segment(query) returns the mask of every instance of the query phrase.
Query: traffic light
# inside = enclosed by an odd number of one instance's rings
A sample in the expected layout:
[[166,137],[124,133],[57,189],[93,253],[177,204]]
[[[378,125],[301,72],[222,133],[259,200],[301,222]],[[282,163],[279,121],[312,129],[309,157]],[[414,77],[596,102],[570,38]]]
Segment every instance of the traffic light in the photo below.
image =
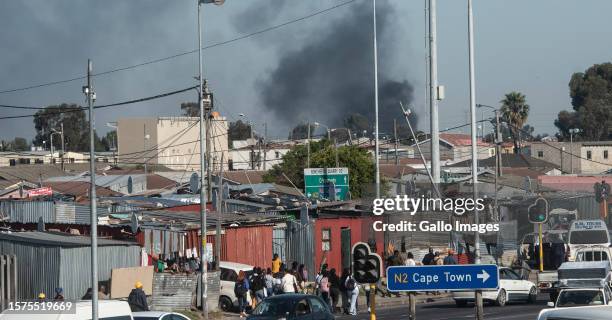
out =
[[595,200],[598,202],[602,202],[608,199],[610,195],[610,185],[604,181],[600,182],[602,183],[596,183],[594,186],[595,196]]
[[370,248],[367,243],[359,242],[353,246],[352,251],[353,273],[355,280],[359,283],[375,283],[379,281],[381,274],[382,261],[379,255],[375,253],[371,253]]
[[548,219],[549,212],[548,207],[548,203],[545,199],[540,197],[533,204],[528,207],[528,218],[531,223],[545,223]]

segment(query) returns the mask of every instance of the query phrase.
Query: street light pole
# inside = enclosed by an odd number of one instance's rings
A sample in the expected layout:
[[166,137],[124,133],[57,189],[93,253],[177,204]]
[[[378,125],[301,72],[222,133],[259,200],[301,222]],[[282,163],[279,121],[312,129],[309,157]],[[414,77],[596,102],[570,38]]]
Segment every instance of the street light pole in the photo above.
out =
[[436,0],[429,0],[429,52],[430,58],[429,65],[430,85],[429,83],[430,105],[430,112],[431,150],[431,159],[432,175],[435,183],[440,183],[440,165],[439,142],[438,102],[440,97],[438,93],[437,66],[437,49],[436,28],[437,24],[436,19]]
[[571,174],[575,173],[574,172],[573,163],[573,154],[574,156],[573,149],[573,135],[579,133],[580,131],[580,129],[576,128],[571,128],[573,129],[569,129],[570,137],[570,164]]
[[200,231],[201,235],[200,250],[200,261],[201,281],[200,285],[201,291],[201,295],[202,312],[204,319],[208,320],[207,291],[207,258],[206,245],[207,237],[206,196],[204,188],[205,162],[205,154],[206,150],[205,139],[205,114],[203,101],[204,95],[203,69],[202,66],[202,46],[201,23],[201,0],[197,0],[197,16],[198,38],[199,92],[199,97],[200,117],[199,121],[200,133],[199,137],[200,139]]
[[98,221],[97,212],[96,194],[95,173],[95,158],[94,121],[93,101],[95,100],[95,94],[92,87],[91,77],[92,71],[92,61],[88,59],[87,76],[87,86],[83,87],[83,91],[86,95],[89,111],[90,154],[90,217],[91,229],[90,233],[91,241],[91,287],[94,293],[92,296],[92,320],[98,320],[98,297],[97,293],[98,285],[98,274],[97,251],[97,225]]
[[62,149],[61,160],[61,170],[64,171],[64,162],[65,148],[64,133],[64,129],[63,122],[60,124],[61,128],[61,145]]
[[[478,146],[477,135],[476,112],[476,94],[475,85],[474,50],[473,17],[472,0],[468,0],[468,25],[469,69],[470,105],[471,137],[472,169],[472,174],[473,196],[474,202],[477,202],[478,196],[478,167],[477,163],[478,159],[478,154],[477,150]],[[482,295],[482,290],[476,290],[475,293],[476,319],[481,320],[484,318]],[[478,231],[476,231],[474,244],[475,248],[475,264],[480,264],[480,237]],[[474,222],[477,226],[479,223],[479,214],[478,210],[474,210]]]
[[378,108],[379,110],[378,93],[378,68],[377,45],[377,35],[376,4],[376,0],[373,0],[373,43],[374,65],[374,72],[375,112],[375,152],[376,174],[376,198],[380,198],[380,174],[379,143],[379,115]]

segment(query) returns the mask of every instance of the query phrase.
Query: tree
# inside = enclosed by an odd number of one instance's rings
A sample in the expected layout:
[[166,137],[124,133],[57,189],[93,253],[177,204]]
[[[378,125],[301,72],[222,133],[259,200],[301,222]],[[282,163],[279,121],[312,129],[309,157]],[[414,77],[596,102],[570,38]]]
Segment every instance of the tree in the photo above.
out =
[[530,107],[526,102],[526,96],[519,92],[514,91],[505,95],[504,99],[500,101],[502,105],[501,110],[502,116],[504,120],[508,125],[510,130],[514,145],[515,153],[520,154],[521,131],[528,117]]
[[116,130],[113,130],[108,132],[105,136],[101,138],[100,143],[104,151],[110,151],[117,150],[117,144],[116,146],[117,140],[117,134]]
[[[292,140],[308,139],[308,123],[300,123],[293,128],[290,133],[289,139]],[[315,131],[316,127],[313,123],[310,123],[310,133],[311,137],[312,137]]]
[[240,140],[245,140],[250,138],[251,132],[251,126],[247,123],[240,120],[234,122],[230,122],[228,132],[228,136],[229,144],[231,145],[233,141]]
[[[36,135],[33,141],[34,145],[42,146],[44,141],[49,147],[50,139],[50,134],[55,131],[59,131],[62,123],[64,127],[64,134],[66,142],[66,150],[75,151],[88,151],[90,143],[89,138],[89,122],[86,118],[84,108],[75,104],[65,104],[49,106],[35,114],[33,120],[35,127]],[[61,149],[61,140],[58,134],[53,140],[54,148]]]
[[559,113],[558,117],[555,122],[555,126],[559,129],[559,137],[565,140],[569,139],[569,129],[574,128],[581,129],[581,137],[585,140],[608,140],[612,139],[612,133],[610,129],[612,126],[612,63],[605,63],[601,64],[596,64],[589,68],[583,73],[574,73],[569,83],[571,101],[574,112],[563,111]]
[[5,140],[0,141],[0,151],[27,151],[31,148],[28,142],[25,138],[20,137],[16,137],[11,141],[3,141]]
[[[375,166],[372,158],[365,149],[354,146],[342,146],[337,149],[339,162],[341,166],[349,168],[349,178],[350,190],[353,198],[357,198],[361,196],[363,191],[363,187],[374,183],[375,177]],[[304,180],[303,171],[306,165],[307,153],[307,149],[305,145],[296,146],[284,156],[282,164],[274,165],[264,176],[264,181],[277,183],[285,185],[291,185],[283,175],[283,173],[297,186],[304,187]],[[311,143],[311,167],[316,168],[335,167],[335,162],[336,152],[332,144],[326,140]]]
[[363,132],[365,130],[369,130],[370,127],[368,118],[361,114],[357,113],[353,113],[348,116],[344,121],[344,126],[348,128],[354,133],[359,134]]
[[198,103],[199,102],[183,102],[185,103],[181,103],[180,107],[182,111],[182,115],[184,116],[191,117],[199,117],[200,115],[200,107]]

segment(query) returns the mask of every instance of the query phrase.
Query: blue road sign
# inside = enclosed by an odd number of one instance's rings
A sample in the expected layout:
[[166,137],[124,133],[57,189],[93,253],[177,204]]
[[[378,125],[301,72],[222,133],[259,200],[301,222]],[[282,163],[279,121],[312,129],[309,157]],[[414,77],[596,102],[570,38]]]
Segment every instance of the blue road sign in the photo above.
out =
[[499,284],[499,275],[497,265],[489,264],[484,265],[453,265],[431,266],[396,266],[387,268],[387,284],[389,291],[399,292],[402,291],[430,291],[447,290],[451,291],[460,290],[493,289],[497,289]]

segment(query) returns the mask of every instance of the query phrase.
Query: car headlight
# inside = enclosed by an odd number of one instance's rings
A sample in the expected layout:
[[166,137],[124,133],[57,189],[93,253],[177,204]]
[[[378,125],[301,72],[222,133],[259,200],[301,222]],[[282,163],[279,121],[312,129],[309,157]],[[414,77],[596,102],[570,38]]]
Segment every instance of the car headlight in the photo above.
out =
[[559,282],[561,286],[567,286],[568,282],[568,280],[566,279],[561,279]]

